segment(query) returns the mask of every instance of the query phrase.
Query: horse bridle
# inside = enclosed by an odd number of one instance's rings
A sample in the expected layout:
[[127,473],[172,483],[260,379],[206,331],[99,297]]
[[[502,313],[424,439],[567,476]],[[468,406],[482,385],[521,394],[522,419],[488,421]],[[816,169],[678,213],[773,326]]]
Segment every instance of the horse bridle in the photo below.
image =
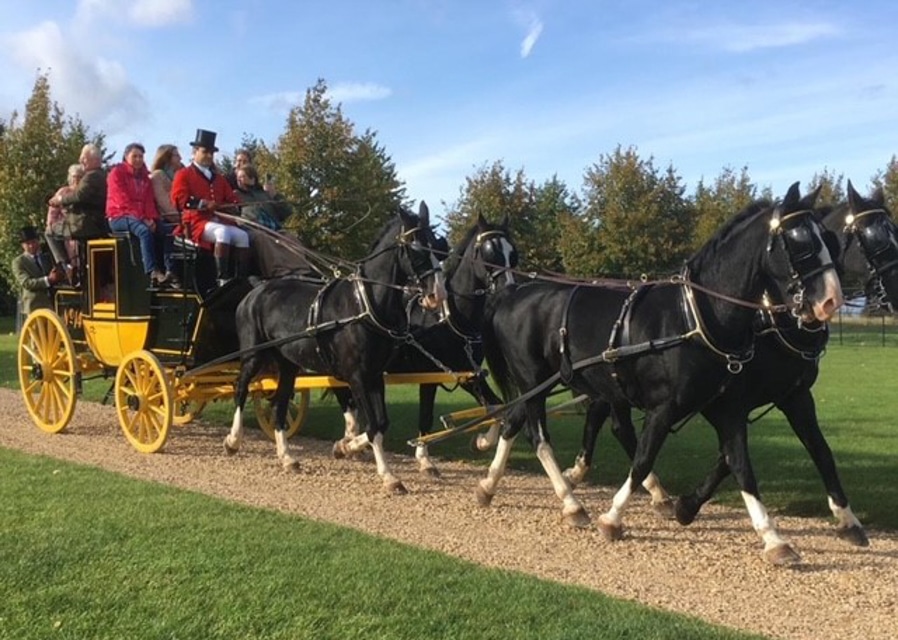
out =
[[[871,274],[875,280],[874,288],[878,304],[882,305],[889,304],[882,280],[883,275],[898,265],[898,240],[896,240],[895,227],[884,208],[873,208],[854,214],[846,214],[844,227],[845,241],[843,252],[847,251],[852,241],[856,239],[868,265]],[[880,213],[875,220],[866,218]]]
[[792,220],[806,220],[812,225],[820,226],[813,209],[801,209],[784,215],[778,205],[770,221],[770,237],[767,248],[768,253],[772,252],[774,240],[778,240],[786,253],[791,271],[788,290],[792,295],[791,313],[801,324],[800,311],[805,302],[805,282],[831,269],[836,270],[836,265],[831,256],[828,262],[817,260],[820,248],[815,239],[824,244],[821,237],[809,232],[807,225],[799,224],[792,226],[785,224]]
[[486,247],[491,246],[494,240],[502,238],[510,241],[507,232],[503,229],[495,229],[482,232],[475,236],[473,244],[474,248],[474,259],[480,261],[484,266],[486,273],[486,279],[489,284],[488,288],[489,292],[495,292],[497,285],[497,281],[510,270],[514,269],[516,265],[511,263],[507,266],[499,266],[487,256],[491,253],[498,253],[498,251],[487,251]]

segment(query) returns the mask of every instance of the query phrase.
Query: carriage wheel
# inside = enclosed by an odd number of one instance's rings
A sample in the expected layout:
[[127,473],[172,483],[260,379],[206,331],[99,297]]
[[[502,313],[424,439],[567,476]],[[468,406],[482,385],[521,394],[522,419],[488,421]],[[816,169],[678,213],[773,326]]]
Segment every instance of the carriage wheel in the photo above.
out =
[[18,343],[18,365],[20,385],[28,412],[38,428],[48,433],[59,433],[67,426],[73,415],[76,403],[76,385],[77,367],[73,343],[67,330],[58,316],[50,310],[40,309],[29,315],[22,328]]
[[128,354],[120,365],[116,374],[115,387],[115,404],[120,424],[126,437],[135,449],[143,453],[155,453],[165,445],[173,418],[173,408],[172,395],[169,381],[156,356],[150,352],[142,350]]
[[[289,402],[287,414],[286,435],[288,439],[294,436],[301,428],[307,415],[310,398],[310,393],[308,389],[301,389],[298,393],[298,401],[296,396]],[[255,413],[259,426],[273,442],[275,438],[275,419],[273,407],[269,401],[270,397],[266,394],[255,394],[253,398]]]
[[174,401],[173,412],[173,424],[176,426],[183,426],[188,424],[194,420],[200,417],[206,405],[206,401],[190,400]]

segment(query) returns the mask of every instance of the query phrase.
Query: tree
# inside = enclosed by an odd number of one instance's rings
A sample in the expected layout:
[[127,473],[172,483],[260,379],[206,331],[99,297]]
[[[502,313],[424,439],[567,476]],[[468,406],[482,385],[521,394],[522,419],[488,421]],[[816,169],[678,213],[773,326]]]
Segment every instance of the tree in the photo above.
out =
[[847,197],[843,186],[844,174],[836,174],[831,170],[825,167],[822,171],[814,174],[808,184],[804,192],[811,192],[820,187],[821,191],[817,198],[816,206],[836,206],[846,201]]
[[321,251],[349,259],[363,257],[377,233],[403,202],[405,189],[397,177],[394,164],[376,140],[376,134],[368,129],[361,136],[355,133],[353,123],[344,116],[339,106],[333,106],[327,96],[327,84],[320,78],[315,86],[307,90],[304,103],[291,109],[284,132],[270,151],[263,145],[256,149],[259,168],[275,175],[281,194],[294,206],[294,212],[287,224],[289,228],[296,229],[302,242]]
[[18,238],[20,227],[31,225],[44,229],[48,201],[59,186],[65,183],[68,166],[77,161],[82,146],[89,140],[103,146],[103,135],[90,137],[88,129],[79,119],[66,117],[62,108],[51,99],[51,88],[48,76],[42,73],[37,78],[22,117],[15,111],[0,136],[0,250],[0,274],[7,289],[14,297],[17,293],[11,272],[11,261],[21,250]]
[[684,187],[672,166],[662,173],[655,168],[652,157],[646,160],[640,158],[635,148],[622,149],[619,145],[612,154],[604,155],[585,172],[583,198],[586,207],[563,225],[563,256],[568,272],[583,276],[602,275],[608,277],[637,277],[643,273],[653,275],[666,274],[679,269],[691,248],[694,210],[690,202],[683,197]]
[[554,176],[539,187],[527,178],[522,168],[512,175],[499,160],[489,165],[484,165],[467,178],[465,186],[461,188],[459,200],[454,203],[444,218],[451,244],[458,242],[480,214],[496,224],[507,215],[521,261],[521,267],[526,269],[562,271],[563,265],[558,248],[558,218],[578,208],[576,197],[571,195],[565,183]]
[[751,182],[746,166],[738,174],[730,167],[724,167],[720,175],[715,179],[712,187],[707,187],[702,179],[698,184],[693,199],[696,221],[693,242],[693,250],[699,249],[731,216],[742,210],[757,198],[757,187]]
[[[881,187],[884,193],[886,206],[894,215],[898,209],[898,159],[893,154],[885,170],[879,172],[873,177],[872,182],[874,187]],[[862,194],[864,188],[860,185],[854,185]]]

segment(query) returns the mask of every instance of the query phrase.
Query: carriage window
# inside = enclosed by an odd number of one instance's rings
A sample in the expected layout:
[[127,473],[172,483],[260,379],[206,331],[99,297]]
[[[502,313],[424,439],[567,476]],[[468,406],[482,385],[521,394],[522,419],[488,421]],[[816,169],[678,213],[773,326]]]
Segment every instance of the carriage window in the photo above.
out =
[[115,268],[115,252],[113,247],[92,250],[91,259],[91,272],[90,277],[93,303],[114,303],[116,299]]

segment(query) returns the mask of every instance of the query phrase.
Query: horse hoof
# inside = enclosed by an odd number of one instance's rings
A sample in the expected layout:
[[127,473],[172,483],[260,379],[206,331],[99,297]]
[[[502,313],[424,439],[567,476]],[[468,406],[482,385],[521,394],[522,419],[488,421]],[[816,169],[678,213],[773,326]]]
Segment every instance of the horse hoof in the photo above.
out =
[[762,555],[767,562],[776,566],[785,566],[800,563],[801,559],[798,553],[789,544],[783,543],[765,550]]
[[425,467],[420,469],[420,473],[432,479],[441,479],[441,474],[439,470],[435,467]]
[[398,480],[395,480],[386,484],[385,483],[385,488],[388,493],[392,495],[406,495],[408,492],[402,482]]
[[622,526],[611,523],[603,516],[600,517],[597,525],[599,530],[602,534],[606,541],[613,542],[621,540],[623,536],[623,530]]
[[295,474],[299,473],[300,469],[300,465],[298,461],[294,459],[285,459],[281,461],[284,471]]
[[842,527],[837,530],[837,537],[855,546],[864,547],[869,546],[869,540],[863,528],[864,527],[857,525],[846,527]]
[[488,451],[491,447],[490,441],[481,434],[478,434],[473,437],[470,442],[470,447],[471,451],[476,453]]
[[238,447],[231,446],[229,439],[226,438],[224,441],[224,449],[227,455],[231,456],[235,455],[238,451]]
[[575,488],[579,485],[582,478],[576,471],[573,467],[565,470],[562,474],[571,489]]
[[475,490],[475,494],[477,501],[478,505],[482,507],[489,507],[494,496],[494,494],[488,493],[479,483]]
[[591,519],[583,507],[581,506],[572,512],[563,514],[563,520],[566,525],[572,528],[581,529],[589,527],[591,523]]
[[667,499],[657,502],[652,502],[652,507],[656,514],[665,519],[672,519],[676,517],[675,508],[673,501],[669,499]]
[[698,512],[690,505],[687,502],[682,496],[676,500],[674,507],[674,516],[680,525],[687,526],[693,522]]
[[332,449],[332,454],[335,459],[343,459],[347,457],[347,452],[345,446],[345,442],[342,440],[335,442]]

